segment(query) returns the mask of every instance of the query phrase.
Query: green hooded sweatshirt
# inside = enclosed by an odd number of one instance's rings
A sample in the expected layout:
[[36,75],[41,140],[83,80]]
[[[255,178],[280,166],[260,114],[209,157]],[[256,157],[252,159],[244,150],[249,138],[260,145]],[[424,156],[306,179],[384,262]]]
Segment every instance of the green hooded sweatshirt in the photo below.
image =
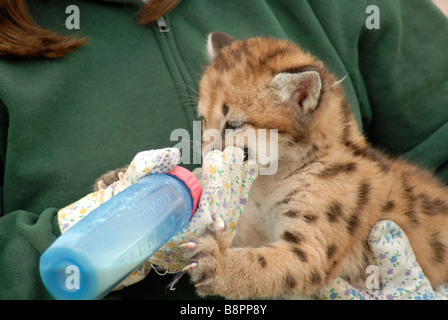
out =
[[[42,0],[30,1],[32,15],[42,27],[73,36],[81,35],[90,38],[88,44],[59,59],[0,59],[0,299],[51,299],[40,279],[38,265],[40,255],[59,235],[56,217],[57,210],[90,193],[95,179],[107,171],[128,164],[138,151],[173,146],[180,141],[170,139],[171,132],[179,127],[192,131],[199,79],[207,63],[205,48],[207,34],[218,29],[239,39],[262,36],[290,39],[320,58],[343,82],[349,100],[363,130],[373,144],[391,154],[405,157],[434,171],[448,183],[448,19],[428,0],[185,0],[164,18],[170,31],[162,33],[157,24],[143,27],[138,25],[136,15],[140,1]],[[165,288],[173,277],[161,277],[152,272],[146,279],[121,291],[111,293],[107,298],[170,299],[195,298],[194,288],[184,275],[174,292]],[[65,24],[71,13],[66,13],[66,7],[76,4],[80,13],[80,29],[67,29]],[[376,5],[379,15],[375,21],[370,5]]]

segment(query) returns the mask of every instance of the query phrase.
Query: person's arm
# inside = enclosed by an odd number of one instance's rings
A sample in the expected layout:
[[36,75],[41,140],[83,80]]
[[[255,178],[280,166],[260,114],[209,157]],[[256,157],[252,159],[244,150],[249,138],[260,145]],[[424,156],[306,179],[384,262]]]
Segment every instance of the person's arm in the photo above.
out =
[[0,221],[0,299],[40,299],[51,298],[44,287],[40,279],[38,267],[39,259],[41,254],[56,238],[60,233],[57,223],[57,209],[53,208],[47,209],[40,213],[35,213],[24,210],[18,210],[11,212],[4,212],[3,189],[3,181],[5,164],[7,160],[7,150],[6,146],[8,127],[8,113],[4,104],[0,100]]
[[44,287],[40,278],[38,266],[41,253],[54,241],[59,233],[59,229],[57,225],[57,209],[49,208],[38,214],[22,210],[11,212],[0,217],[0,299],[50,299],[51,297]]

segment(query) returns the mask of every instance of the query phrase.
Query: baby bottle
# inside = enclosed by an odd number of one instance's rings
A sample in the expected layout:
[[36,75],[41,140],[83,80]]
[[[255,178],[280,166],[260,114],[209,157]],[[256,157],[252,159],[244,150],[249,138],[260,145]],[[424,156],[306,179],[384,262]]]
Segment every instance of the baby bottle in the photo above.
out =
[[178,166],[166,174],[152,174],[144,177],[98,207],[59,237],[41,256],[39,268],[42,281],[49,292],[57,299],[100,299],[151,257],[157,250],[186,226],[197,208],[202,190],[200,183],[190,170]]

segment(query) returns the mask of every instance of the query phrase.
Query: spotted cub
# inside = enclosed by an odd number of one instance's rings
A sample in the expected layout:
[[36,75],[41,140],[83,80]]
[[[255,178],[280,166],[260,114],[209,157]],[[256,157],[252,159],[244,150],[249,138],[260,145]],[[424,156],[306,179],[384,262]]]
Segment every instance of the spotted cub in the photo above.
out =
[[[217,221],[210,233],[188,244],[185,255],[190,262],[187,270],[200,295],[218,295],[228,298],[265,298],[292,297],[315,294],[331,280],[339,276],[361,288],[365,287],[365,268],[373,263],[367,240],[372,226],[381,219],[393,220],[404,230],[426,275],[434,286],[448,281],[448,188],[427,172],[401,160],[394,160],[372,148],[360,132],[339,80],[325,68],[322,62],[291,42],[258,37],[238,42],[223,33],[214,33],[209,36],[209,53],[213,58],[201,81],[198,111],[204,118],[204,129],[217,129],[224,133],[226,128],[248,130],[277,129],[278,136],[278,168],[275,174],[258,176],[252,187],[247,207],[238,224],[236,236],[232,243],[224,233],[222,221]],[[257,156],[256,150],[249,150],[249,154]]]

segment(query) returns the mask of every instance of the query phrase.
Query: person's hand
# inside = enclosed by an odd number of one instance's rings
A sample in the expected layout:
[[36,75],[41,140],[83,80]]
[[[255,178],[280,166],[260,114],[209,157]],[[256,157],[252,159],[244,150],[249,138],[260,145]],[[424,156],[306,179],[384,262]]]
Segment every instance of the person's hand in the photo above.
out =
[[369,268],[366,272],[367,278],[366,289],[358,289],[353,287],[347,282],[339,277],[322,290],[319,297],[320,299],[343,300],[383,300],[404,299],[408,300],[437,299],[448,299],[448,286],[442,286],[434,290],[429,281],[425,276],[417,261],[408,239],[400,227],[391,221],[384,220],[377,223],[372,229],[369,239],[369,244],[371,249],[374,254],[374,259],[377,265]]

